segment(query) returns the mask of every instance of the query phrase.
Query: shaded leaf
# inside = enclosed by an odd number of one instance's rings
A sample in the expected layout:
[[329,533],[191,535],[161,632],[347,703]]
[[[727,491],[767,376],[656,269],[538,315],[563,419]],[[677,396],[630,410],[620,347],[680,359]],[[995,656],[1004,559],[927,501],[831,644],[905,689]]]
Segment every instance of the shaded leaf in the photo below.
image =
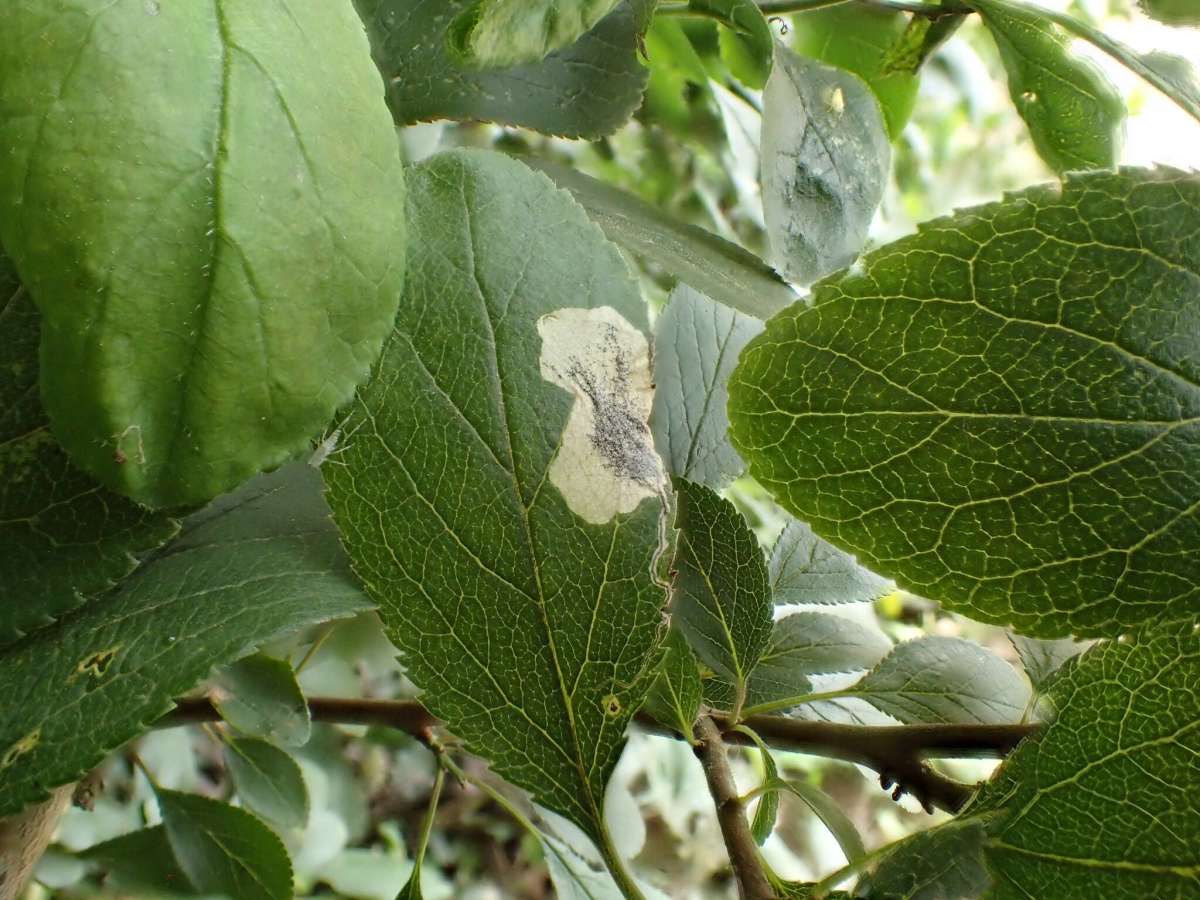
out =
[[200,796],[161,789],[155,790],[167,838],[180,867],[197,891],[221,894],[242,900],[291,900],[293,894],[291,864],[286,850],[276,835],[257,818],[241,809]]
[[653,686],[647,698],[645,709],[662,724],[675,729],[691,743],[695,743],[692,726],[697,717],[702,697],[702,685],[696,661],[684,635],[677,629],[671,629],[666,637],[664,655]]
[[501,68],[539,61],[549,53],[574,43],[617,5],[620,0],[471,0],[470,4],[455,16],[448,29],[448,38],[452,51],[472,66]]
[[255,480],[186,520],[180,538],[109,594],[58,623],[0,651],[0,685],[24,702],[8,708],[0,726],[0,816],[43,798],[50,788],[73,781],[111,750],[141,733],[151,722],[170,709],[172,699],[190,689],[215,665],[241,657],[261,644],[310,623],[351,614],[371,606],[351,574],[321,493],[319,473],[296,463]]
[[[543,815],[538,811],[537,824],[523,822],[538,839],[544,853],[546,863],[558,900],[623,900],[626,896],[606,868],[603,860],[590,840],[567,822],[553,815]],[[650,885],[638,882],[637,886],[647,900],[667,900],[667,895]]]
[[857,564],[855,558],[818,537],[806,523],[790,519],[773,546],[769,561],[769,569],[774,603],[778,605],[795,604],[834,604],[874,601],[893,589],[891,583]]
[[284,660],[272,658],[260,653],[246,657],[219,670],[213,678],[214,689],[210,694],[213,703],[223,719],[239,732],[287,747],[300,747],[308,741],[311,729],[310,716],[307,703],[290,664]]
[[730,445],[727,435],[727,381],[745,344],[762,330],[761,322],[716,303],[682,283],[672,291],[667,307],[658,319],[654,348],[655,396],[650,420],[657,448],[672,475],[718,490],[745,471],[745,464]]
[[742,248],[698,227],[676,221],[628,192],[620,190],[572,169],[539,159],[529,159],[526,163],[550,176],[558,186],[569,191],[611,240],[627,250],[652,260],[682,281],[714,300],[750,317],[768,318],[794,302],[798,296],[766,263]]
[[1071,661],[1050,686],[1049,699],[1058,714],[1043,732],[1021,743],[987,786],[972,811],[1003,811],[987,830],[986,859],[997,883],[989,898],[1053,896],[1062,900],[1149,900],[1193,896],[1200,885],[1200,805],[1200,658],[1200,639],[1190,628],[1188,633],[1138,643],[1104,642]]
[[869,872],[861,878],[853,893],[855,897],[894,900],[970,900],[985,895],[991,883],[982,852],[985,836],[984,817],[966,816],[898,841]]
[[308,819],[309,801],[307,790],[299,766],[286,752],[271,744],[256,738],[233,738],[226,742],[224,757],[231,773],[238,796],[245,807],[260,816],[285,828],[302,828]]
[[[807,612],[790,615],[774,623],[768,644],[751,673],[745,695],[747,707],[783,708],[795,705],[796,699],[814,695],[814,688],[809,676],[858,671],[872,667],[887,655],[893,646],[882,634],[839,616]],[[704,696],[709,705],[729,711],[736,699],[736,691],[728,679],[710,678],[704,686]],[[841,702],[823,700],[805,709],[819,706],[822,713],[833,703]]]
[[633,11],[624,3],[578,41],[537,63],[497,71],[466,68],[451,58],[444,36],[452,20],[470,7],[473,0],[353,0],[370,36],[373,56],[386,81],[388,102],[397,125],[440,119],[477,120],[519,126],[554,135],[593,139],[610,134],[627,121],[640,103],[648,75],[637,57],[638,32]]
[[38,38],[5,41],[0,48],[0,125],[7,150],[0,162],[0,237],[43,315],[42,356],[57,363],[41,370],[41,392],[54,433],[76,463],[106,485],[150,507],[200,503],[298,455],[368,374],[396,311],[404,270],[403,169],[360,24],[346,3],[305,3],[268,13],[261,4],[146,3],[141,0],[64,0],[50,16],[39,0],[16,0],[5,8],[5,31]]
[[1037,639],[1010,633],[1009,638],[1020,659],[1022,666],[1035,689],[1041,690],[1048,681],[1067,661],[1085,650],[1088,645],[1069,638],[1050,640]]
[[771,608],[765,562],[756,538],[734,505],[703,486],[676,479],[677,509],[675,526],[678,531],[672,589],[673,622],[681,629],[699,658],[733,686],[737,708],[751,674],[771,634]]
[[796,283],[807,284],[851,263],[861,251],[888,178],[891,150],[878,102],[863,81],[849,72],[798,56],[781,46],[764,94],[761,150],[763,209],[773,258],[782,273]]
[[995,41],[1007,73],[1009,92],[1018,112],[1026,122],[1038,154],[1057,172],[1106,168],[1117,164],[1126,105],[1103,73],[1089,61],[1071,53],[1063,36],[1036,13],[1022,9],[1001,0],[981,0],[975,5]]
[[71,465],[65,453],[49,433],[38,391],[39,318],[36,309],[22,288],[8,259],[0,252],[0,547],[0,584],[4,593],[0,603],[0,646],[54,620],[89,597],[103,593],[136,567],[135,556],[161,545],[178,531],[178,521],[153,513],[105,489]]
[[836,692],[842,696],[858,696],[905,724],[926,723],[1003,724],[1020,722],[1030,700],[1029,685],[1011,665],[978,645],[962,639],[937,636],[927,636],[898,644],[887,657],[851,688]]
[[780,781],[777,765],[770,749],[756,732],[744,725],[736,725],[733,730],[749,736],[753,741],[759,751],[763,774],[761,789],[753,817],[750,824],[750,833],[756,843],[760,846],[765,843],[774,829],[779,811],[779,792],[778,785]]
[[774,790],[791,794],[806,804],[828,829],[837,841],[848,862],[853,863],[865,855],[865,848],[856,828],[832,797],[806,781],[777,779],[771,784]]
[[1192,619],[1200,590],[1200,477],[1189,463],[1200,441],[1200,177],[1165,170],[1075,175],[1062,187],[1040,187],[935,222],[863,259],[862,271],[833,278],[815,288],[813,305],[785,311],[746,347],[730,380],[731,438],[757,480],[790,512],[900,586],[976,618],[1040,637],[1114,635],[1144,622]]
[[605,850],[601,811],[605,786],[624,744],[624,730],[652,684],[665,598],[656,570],[663,533],[664,476],[646,424],[651,397],[644,305],[623,259],[568,196],[518,162],[493,152],[458,152],[433,158],[410,171],[411,264],[406,299],[374,380],[361,391],[345,426],[356,434],[334,465],[324,467],[330,498],[345,542],[427,707],[500,774],[534,793],[539,802],[569,817]]
[[753,682],[780,673],[773,680],[783,681],[782,673],[813,675],[849,672],[872,668],[892,650],[892,643],[877,629],[871,629],[840,616],[813,612],[802,612],[789,615],[775,622],[770,641],[753,674]]
[[174,894],[190,894],[194,893],[186,876],[177,863],[163,826],[159,825],[126,834],[92,846],[81,852],[79,857],[97,866],[105,872],[106,884],[123,889]]
[[903,129],[914,108],[919,83],[911,64],[897,65],[897,56],[909,47],[910,31],[920,20],[914,16],[911,26],[903,13],[860,6],[839,5],[805,12],[792,17],[791,46],[799,55],[835,66],[858,76],[868,85],[880,104],[890,138],[895,139]]

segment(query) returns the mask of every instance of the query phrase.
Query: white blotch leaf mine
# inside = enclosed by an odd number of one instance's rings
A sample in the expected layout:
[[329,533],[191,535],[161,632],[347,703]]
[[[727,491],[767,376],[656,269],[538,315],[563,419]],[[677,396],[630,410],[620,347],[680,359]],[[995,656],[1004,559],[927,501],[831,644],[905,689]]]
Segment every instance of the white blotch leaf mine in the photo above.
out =
[[540,365],[542,377],[570,392],[576,398],[564,430],[561,446],[549,470],[549,479],[575,514],[593,524],[607,523],[617,514],[632,512],[643,499],[664,494],[666,481],[662,464],[654,448],[648,421],[653,395],[649,348],[645,336],[610,306],[592,309],[564,308],[544,316],[537,323],[542,342]]

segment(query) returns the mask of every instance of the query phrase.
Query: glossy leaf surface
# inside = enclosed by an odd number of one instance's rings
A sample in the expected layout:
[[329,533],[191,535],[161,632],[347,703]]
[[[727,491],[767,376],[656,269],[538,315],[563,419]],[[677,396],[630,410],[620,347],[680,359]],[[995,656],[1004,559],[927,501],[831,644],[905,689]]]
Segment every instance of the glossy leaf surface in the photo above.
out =
[[41,392],[54,433],[77,464],[109,487],[151,507],[201,503],[302,452],[368,373],[395,314],[404,270],[403,169],[361,25],[345,2],[173,3],[65,1],[50,8],[38,0],[8,3],[0,59],[0,125],[7,150],[0,162],[0,236],[43,317]]

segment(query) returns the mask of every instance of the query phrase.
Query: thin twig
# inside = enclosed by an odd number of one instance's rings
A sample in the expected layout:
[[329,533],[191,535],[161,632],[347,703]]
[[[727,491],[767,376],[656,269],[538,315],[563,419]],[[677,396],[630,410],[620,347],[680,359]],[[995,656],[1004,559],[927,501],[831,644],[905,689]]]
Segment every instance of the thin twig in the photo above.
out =
[[[943,776],[925,762],[925,757],[1002,757],[1039,728],[1036,724],[861,726],[802,720],[776,715],[749,716],[744,722],[772,747],[858,763],[874,769],[889,786],[895,785],[917,798],[924,805],[958,813],[970,798],[974,788]],[[376,725],[402,730],[432,747],[434,730],[442,726],[419,702],[315,697],[307,701],[313,721],[334,723]],[[219,720],[219,714],[206,697],[179,699],[176,709],[159,720],[157,728]],[[751,739],[730,730],[735,723],[715,712],[712,716],[729,741],[746,744]],[[645,730],[674,737],[679,735],[642,712],[635,721]]]
[[774,900],[776,894],[763,868],[729,764],[721,730],[712,717],[702,716],[695,725],[695,732],[698,742],[693,750],[701,762],[708,785],[716,807],[718,821],[742,900]]

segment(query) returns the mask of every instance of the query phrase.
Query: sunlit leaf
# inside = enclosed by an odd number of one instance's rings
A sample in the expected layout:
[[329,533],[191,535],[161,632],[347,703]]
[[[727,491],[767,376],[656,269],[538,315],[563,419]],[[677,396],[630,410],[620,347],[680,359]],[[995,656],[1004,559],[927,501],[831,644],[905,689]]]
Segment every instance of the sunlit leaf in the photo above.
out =
[[981,0],[975,5],[996,42],[1007,73],[1010,95],[1019,113],[1026,122],[1038,154],[1057,172],[1114,167],[1118,159],[1125,108],[1122,98],[1103,73],[1089,61],[1070,52],[1065,38],[1036,13],[1011,6],[1002,0]]
[[396,311],[404,271],[403,168],[360,22],[347,2],[276,4],[65,0],[50,11],[40,0],[13,0],[4,7],[5,42],[0,43],[0,125],[6,150],[0,157],[0,237],[43,316],[42,351],[41,391],[53,432],[77,464],[107,486],[151,507],[201,503],[300,453],[369,372]]

